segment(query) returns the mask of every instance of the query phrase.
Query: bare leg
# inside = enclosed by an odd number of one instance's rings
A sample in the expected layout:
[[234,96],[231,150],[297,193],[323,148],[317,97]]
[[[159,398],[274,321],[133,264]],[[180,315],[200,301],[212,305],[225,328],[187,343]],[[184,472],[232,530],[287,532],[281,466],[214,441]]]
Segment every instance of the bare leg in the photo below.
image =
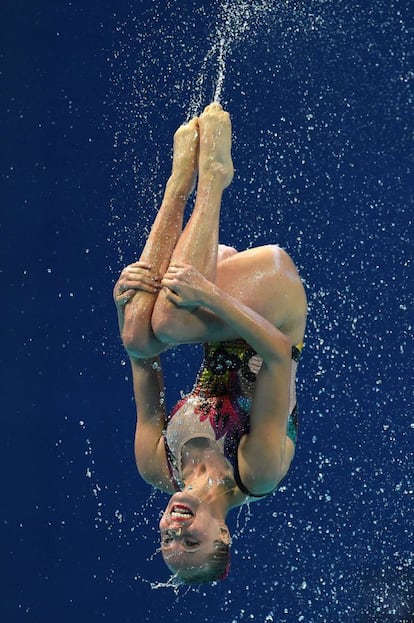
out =
[[[190,264],[210,280],[214,281],[216,276],[220,209],[223,190],[230,184],[233,176],[233,166],[231,158],[231,125],[228,113],[224,112],[219,104],[214,103],[206,107],[199,119],[200,143],[197,196],[193,213],[176,245],[171,261]],[[165,298],[164,292],[161,292],[154,307],[152,322],[155,335],[166,343],[177,322],[185,325],[188,318],[192,315],[191,311],[177,308]]]
[[229,114],[224,112],[219,104],[214,103],[206,107],[199,119],[200,144],[199,155],[197,198],[193,213],[174,250],[172,261],[189,263],[210,280],[214,280],[216,271],[220,213],[222,193],[226,187],[230,184],[233,177],[233,166],[231,158],[231,126]]
[[[237,253],[229,248],[217,267],[217,249],[219,218],[222,192],[231,181],[233,170],[230,153],[231,139],[230,120],[218,104],[208,106],[199,121],[200,133],[199,181],[196,204],[193,214],[180,237],[185,201],[190,191],[189,170],[194,174],[196,163],[192,140],[190,146],[192,166],[185,157],[186,166],[173,166],[173,173],[167,187],[165,197],[141,258],[151,263],[154,270],[162,276],[170,260],[191,264],[222,289],[263,316],[289,336],[293,344],[302,341],[306,314],[306,299],[302,284],[292,261],[282,249],[272,245]],[[126,318],[123,339],[127,350],[138,356],[150,356],[163,350],[169,345],[195,342],[228,340],[237,337],[232,329],[206,310],[196,309],[192,312],[175,306],[166,300],[162,290],[158,295],[141,292],[126,307]],[[179,151],[175,141],[174,157]],[[177,134],[185,131],[181,127]]]
[[[151,275],[163,275],[168,266],[175,247],[181,233],[183,221],[183,215],[186,202],[195,182],[197,172],[199,139],[198,128],[198,119],[194,119],[179,128],[174,137],[174,148],[172,173],[167,183],[163,200],[140,258],[141,261],[151,265]],[[120,325],[123,343],[129,352],[139,357],[146,356],[152,356],[165,349],[165,345],[158,341],[152,330],[151,323],[152,312],[159,292],[152,293],[143,291],[137,291],[133,298],[127,303],[120,314]]]
[[[227,293],[265,318],[284,333],[294,345],[302,341],[306,322],[307,303],[303,286],[295,266],[288,254],[277,245],[267,245],[232,254],[218,264],[215,282],[220,289]],[[233,329],[207,310],[198,307],[194,312],[181,316],[182,322],[177,313],[174,317],[175,321],[164,328],[165,332],[161,337],[171,344],[196,343],[222,341],[234,339],[240,337]]]

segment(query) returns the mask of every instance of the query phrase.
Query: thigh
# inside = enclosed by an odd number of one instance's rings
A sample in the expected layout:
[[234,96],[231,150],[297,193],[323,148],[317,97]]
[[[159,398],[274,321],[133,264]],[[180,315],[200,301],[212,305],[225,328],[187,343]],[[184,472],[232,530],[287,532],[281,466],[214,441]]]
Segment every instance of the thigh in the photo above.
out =
[[[218,264],[215,283],[223,290],[264,317],[290,337],[293,345],[303,340],[306,312],[306,299],[303,288],[295,266],[286,252],[273,244],[248,250],[231,255]],[[164,304],[153,325],[157,338],[162,342],[170,345],[195,342],[206,342],[230,340],[239,337],[237,333],[213,314],[202,309],[192,312],[182,309],[177,309],[172,303]]]
[[247,250],[227,258],[218,265],[216,279],[216,284],[223,290],[260,314],[285,333],[291,337],[293,344],[302,341],[305,327],[307,304],[304,289],[296,267],[288,254],[282,249],[276,245],[268,245]]

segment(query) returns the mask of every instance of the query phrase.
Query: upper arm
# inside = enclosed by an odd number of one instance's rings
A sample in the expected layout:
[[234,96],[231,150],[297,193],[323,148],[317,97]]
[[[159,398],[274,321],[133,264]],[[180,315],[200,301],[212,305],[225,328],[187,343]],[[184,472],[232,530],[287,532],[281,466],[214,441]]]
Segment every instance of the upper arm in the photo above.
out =
[[164,382],[160,362],[158,358],[147,360],[130,357],[133,378],[134,394],[137,412],[137,419],[134,445],[136,462],[139,473],[147,482],[160,489],[170,491],[171,484],[164,445],[163,436],[166,420],[166,414],[164,402]]
[[266,493],[274,489],[286,473],[294,453],[294,446],[286,436],[289,405],[290,373],[291,359],[287,356],[276,362],[264,363],[257,377],[249,420],[249,433],[242,438],[238,450],[238,464],[241,480],[250,491],[257,494]]

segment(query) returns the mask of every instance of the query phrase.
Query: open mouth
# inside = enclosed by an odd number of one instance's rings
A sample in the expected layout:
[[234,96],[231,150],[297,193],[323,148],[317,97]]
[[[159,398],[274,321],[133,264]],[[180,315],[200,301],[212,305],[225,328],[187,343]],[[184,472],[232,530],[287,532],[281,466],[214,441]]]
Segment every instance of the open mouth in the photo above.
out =
[[171,509],[170,514],[171,519],[178,521],[185,521],[190,519],[195,515],[188,506],[181,504],[174,504]]

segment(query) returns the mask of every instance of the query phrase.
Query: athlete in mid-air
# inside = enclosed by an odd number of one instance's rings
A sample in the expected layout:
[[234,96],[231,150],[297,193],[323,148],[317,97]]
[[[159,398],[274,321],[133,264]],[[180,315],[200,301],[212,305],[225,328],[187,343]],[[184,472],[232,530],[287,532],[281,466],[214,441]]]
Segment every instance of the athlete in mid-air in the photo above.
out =
[[[219,245],[219,219],[222,194],[233,178],[230,117],[219,104],[213,103],[198,117],[180,127],[175,134],[172,173],[167,183],[163,200],[139,260],[123,270],[114,288],[121,338],[131,360],[137,415],[135,450],[138,472],[151,485],[172,495],[160,522],[162,556],[177,579],[188,583],[213,581],[225,577],[229,564],[230,535],[226,522],[228,511],[248,501],[259,500],[274,492],[287,473],[294,455],[297,434],[296,371],[304,336],[307,306],[305,293],[297,271],[289,255],[276,244],[236,252],[235,248]],[[175,345],[196,342],[204,344],[204,359],[191,393],[180,400],[169,414],[165,411],[163,378],[159,353]],[[197,194],[192,214],[183,231],[183,215],[186,202],[198,177]]]

